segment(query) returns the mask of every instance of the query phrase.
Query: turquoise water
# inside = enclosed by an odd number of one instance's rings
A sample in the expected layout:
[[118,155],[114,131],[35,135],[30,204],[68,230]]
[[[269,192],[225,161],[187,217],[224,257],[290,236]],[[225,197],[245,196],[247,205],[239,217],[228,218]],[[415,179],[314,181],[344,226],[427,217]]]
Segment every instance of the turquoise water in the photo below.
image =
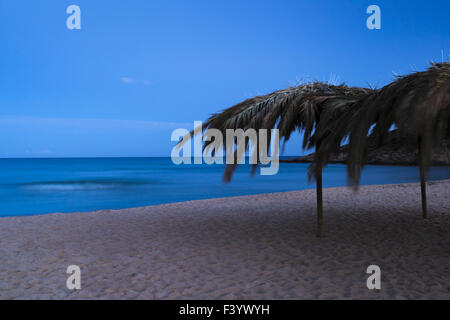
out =
[[[307,164],[280,164],[279,174],[272,176],[259,176],[259,170],[255,177],[250,177],[249,165],[240,166],[231,184],[222,184],[223,165],[173,165],[170,158],[86,158],[84,159],[0,159],[0,216],[8,216],[29,215],[58,212],[90,211],[104,209],[119,209],[190,200],[287,191],[314,188],[314,184],[308,184],[306,172]],[[398,166],[367,166],[363,172],[361,184],[377,184],[415,182],[419,180],[418,168]],[[324,172],[324,188],[347,185],[345,165],[330,165]],[[435,167],[430,171],[429,180],[450,179],[450,167]]]

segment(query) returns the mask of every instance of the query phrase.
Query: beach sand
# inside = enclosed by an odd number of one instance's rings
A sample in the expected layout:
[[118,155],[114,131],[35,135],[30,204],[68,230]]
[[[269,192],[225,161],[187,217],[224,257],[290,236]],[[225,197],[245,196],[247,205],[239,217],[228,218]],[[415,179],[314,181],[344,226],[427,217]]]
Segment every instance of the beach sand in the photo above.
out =
[[[315,190],[310,190],[188,202],[113,211],[0,218],[0,298],[5,299],[291,299],[450,299],[450,180],[428,183],[429,220],[422,220],[419,184],[364,186],[356,194],[349,188],[333,188],[324,190],[324,208],[325,236],[322,240],[315,237],[316,223]],[[66,287],[68,265],[80,265],[82,290],[70,291]],[[368,290],[366,268],[373,263],[381,268],[381,290]]]

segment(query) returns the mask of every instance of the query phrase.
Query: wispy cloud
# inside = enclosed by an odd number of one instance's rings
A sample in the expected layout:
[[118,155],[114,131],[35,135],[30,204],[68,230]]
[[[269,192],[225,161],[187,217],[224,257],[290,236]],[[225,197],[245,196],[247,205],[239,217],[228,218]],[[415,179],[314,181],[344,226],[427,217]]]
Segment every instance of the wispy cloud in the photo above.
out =
[[53,153],[52,151],[48,149],[44,149],[35,151],[36,150],[31,150],[27,149],[24,153],[28,156],[40,156],[44,157],[52,155]]
[[125,77],[121,77],[121,79],[120,79],[122,83],[132,85],[130,84],[139,85],[143,85],[147,86],[151,85],[151,82],[148,80],[144,80],[136,79],[131,77],[123,76]]

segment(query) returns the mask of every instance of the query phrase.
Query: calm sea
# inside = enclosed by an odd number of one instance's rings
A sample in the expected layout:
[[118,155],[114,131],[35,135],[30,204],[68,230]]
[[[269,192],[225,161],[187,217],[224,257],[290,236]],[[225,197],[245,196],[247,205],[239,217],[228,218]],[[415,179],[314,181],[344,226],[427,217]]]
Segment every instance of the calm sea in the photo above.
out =
[[[307,164],[280,164],[279,174],[272,176],[259,176],[259,169],[255,177],[250,177],[249,165],[240,166],[231,184],[222,184],[223,165],[173,165],[170,158],[85,158],[83,159],[0,159],[0,216],[31,215],[58,212],[90,211],[104,209],[117,209],[191,200],[275,192],[314,188],[314,184],[308,184],[306,172]],[[383,166],[367,166],[363,172],[362,181],[363,185],[415,182],[419,179],[417,167]],[[324,187],[331,187],[347,185],[345,165],[329,165],[324,174]],[[450,167],[436,167],[431,170],[429,180],[450,179]]]

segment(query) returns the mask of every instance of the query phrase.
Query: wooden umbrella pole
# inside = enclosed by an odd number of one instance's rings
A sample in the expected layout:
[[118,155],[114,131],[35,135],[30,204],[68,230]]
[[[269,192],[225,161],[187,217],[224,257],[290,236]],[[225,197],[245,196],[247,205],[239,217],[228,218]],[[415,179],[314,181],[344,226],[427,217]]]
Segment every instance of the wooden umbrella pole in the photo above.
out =
[[322,167],[318,166],[316,173],[316,184],[317,206],[317,235],[319,238],[323,237],[323,206],[322,185]]
[[319,161],[316,161],[315,176],[316,174],[316,187],[317,209],[317,237],[321,238],[322,236],[323,238],[323,196],[322,173],[322,164],[320,160],[321,160],[318,151],[320,147],[320,143],[318,143],[316,147],[316,157],[318,157]]
[[427,217],[427,204],[426,183],[426,178],[424,164],[424,152],[422,144],[422,140],[419,136],[418,143],[419,156],[420,174],[421,192],[422,208],[423,218],[426,219]]

